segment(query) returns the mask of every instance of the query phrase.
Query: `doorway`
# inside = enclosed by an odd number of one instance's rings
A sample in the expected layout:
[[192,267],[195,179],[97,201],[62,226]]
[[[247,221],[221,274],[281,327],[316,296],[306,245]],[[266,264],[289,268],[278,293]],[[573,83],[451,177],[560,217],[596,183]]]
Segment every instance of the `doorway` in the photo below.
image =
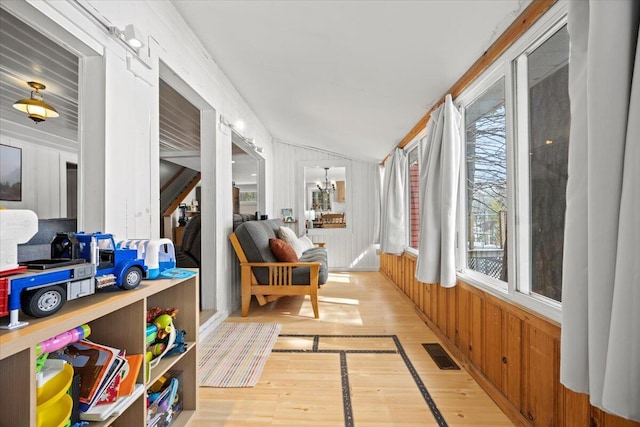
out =
[[[174,220],[178,223],[182,209],[192,222],[195,215],[199,216],[199,236],[200,260],[208,260],[199,264],[200,280],[200,319],[202,324],[217,313],[217,296],[216,282],[217,267],[215,242],[218,238],[215,222],[216,202],[215,191],[216,179],[215,172],[216,150],[216,119],[215,110],[194,90],[180,77],[161,61],[160,66],[159,99],[159,123],[160,133],[159,162],[168,163],[178,167],[186,177],[183,184],[173,184],[181,190],[176,192]],[[180,203],[184,204],[181,210]]]

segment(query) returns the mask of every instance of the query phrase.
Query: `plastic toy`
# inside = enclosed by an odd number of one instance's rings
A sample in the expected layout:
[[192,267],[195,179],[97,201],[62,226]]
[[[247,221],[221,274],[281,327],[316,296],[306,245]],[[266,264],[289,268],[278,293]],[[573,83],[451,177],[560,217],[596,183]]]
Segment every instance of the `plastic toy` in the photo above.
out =
[[185,352],[187,348],[187,343],[186,345],[185,338],[186,332],[183,330],[176,331],[176,336],[174,342],[173,348],[169,349],[164,355],[169,356],[176,354],[180,354]]
[[147,409],[147,426],[152,427],[157,427],[170,425],[171,422],[178,410],[177,403],[179,399],[178,393],[179,385],[179,380],[176,378],[171,378],[161,391],[153,393],[148,396],[149,405]]
[[153,323],[157,329],[157,339],[162,339],[168,335],[171,331],[173,327],[172,322],[173,321],[172,317],[167,314],[162,314],[154,319]]
[[156,307],[147,310],[147,318],[146,339],[147,349],[145,359],[149,367],[156,367],[161,358],[165,356],[170,352],[173,354],[176,347],[176,341],[179,335],[184,343],[184,332],[176,329],[174,323],[174,319],[178,312],[177,308],[163,309]]
[[131,240],[123,241],[118,244],[119,247],[137,250],[138,258],[144,259],[144,263],[148,270],[148,279],[155,279],[159,277],[162,271],[172,269],[176,267],[175,249],[172,240],[165,238],[160,239],[146,240]]
[[178,310],[177,308],[163,309],[162,309],[158,307],[153,307],[155,308],[148,309],[147,314],[146,322],[151,323],[154,319],[163,314],[167,314],[174,318],[177,316]]
[[39,343],[36,347],[36,356],[39,356],[44,353],[49,353],[60,349],[71,343],[79,341],[89,336],[91,331],[89,325],[85,324]]
[[[24,210],[0,210],[0,227],[2,231],[0,242],[3,260],[0,280],[0,318],[9,314],[9,324],[0,328],[13,329],[28,324],[19,320],[18,315],[20,307],[24,313],[33,317],[45,317],[56,313],[66,301],[93,294],[96,289],[114,285],[126,290],[135,288],[146,275],[147,269],[143,259],[138,259],[136,250],[116,247],[112,234],[98,233],[58,233],[51,244],[52,258],[21,263],[28,270],[13,271],[18,266],[15,262],[17,251],[17,244],[27,240],[37,231],[37,218],[33,212]],[[34,231],[33,225],[34,218],[36,226]]]
[[37,386],[36,400],[37,404],[36,409],[36,426],[65,426],[70,417],[73,404],[71,396],[67,392],[72,382],[74,371],[70,364],[58,360],[49,360],[46,364]]

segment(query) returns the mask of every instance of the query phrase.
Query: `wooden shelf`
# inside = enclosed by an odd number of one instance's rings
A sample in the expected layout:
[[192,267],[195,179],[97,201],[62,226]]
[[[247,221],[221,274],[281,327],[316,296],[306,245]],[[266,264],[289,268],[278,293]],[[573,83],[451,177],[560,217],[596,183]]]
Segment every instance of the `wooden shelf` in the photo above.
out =
[[[183,409],[173,425],[185,426],[196,411],[198,387],[196,350],[199,326],[198,275],[185,279],[173,279],[145,281],[134,290],[126,291],[115,289],[104,290],[93,295],[66,302],[63,308],[53,316],[39,319],[29,318],[20,313],[22,319],[30,321],[26,327],[13,330],[0,330],[0,389],[13,391],[4,394],[0,402],[0,411],[3,425],[36,427],[35,411],[36,401],[35,346],[40,342],[83,324],[89,324],[91,328],[90,340],[117,348],[125,349],[128,354],[141,354],[145,353],[146,310],[152,307],[179,308],[175,326],[184,331],[189,341],[185,353],[163,359],[150,373],[151,380],[147,387],[168,370],[182,371]],[[146,409],[144,395],[133,401],[121,415],[99,423],[91,422],[92,426],[120,426],[145,425]],[[136,382],[143,383],[146,374],[143,366]]]

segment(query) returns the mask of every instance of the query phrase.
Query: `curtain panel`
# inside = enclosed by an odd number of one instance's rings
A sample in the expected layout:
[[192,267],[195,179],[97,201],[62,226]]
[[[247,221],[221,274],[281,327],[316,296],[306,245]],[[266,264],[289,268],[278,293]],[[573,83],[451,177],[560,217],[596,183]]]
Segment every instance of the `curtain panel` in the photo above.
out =
[[374,203],[376,207],[374,222],[374,239],[373,244],[380,244],[380,228],[382,208],[382,192],[384,173],[385,169],[383,165],[378,165],[375,170],[375,174],[374,189],[375,193],[374,198]]
[[385,166],[383,186],[380,231],[380,252],[397,255],[402,254],[407,244],[406,209],[406,190],[407,156],[403,149],[396,148],[391,156],[387,161]]
[[426,135],[419,143],[419,158],[420,172],[419,185],[420,223],[419,250],[415,275],[419,281],[429,283],[439,283],[444,287],[453,287],[456,283],[455,243],[457,206],[462,144],[461,137],[461,115],[453,104],[451,94],[445,96],[445,102],[432,113],[427,126]]
[[591,404],[613,414],[640,422],[640,59],[638,41],[638,30],[640,19],[640,3],[636,0],[569,2],[568,26],[571,42],[569,73],[569,91],[571,103],[571,118],[563,269],[561,361],[561,382],[571,390],[589,394]]

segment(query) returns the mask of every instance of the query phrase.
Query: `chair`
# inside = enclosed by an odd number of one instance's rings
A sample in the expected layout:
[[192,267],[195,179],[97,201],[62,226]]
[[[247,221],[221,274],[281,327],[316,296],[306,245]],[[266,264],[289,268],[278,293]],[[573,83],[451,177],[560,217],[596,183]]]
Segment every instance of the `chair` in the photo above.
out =
[[236,231],[229,236],[231,243],[240,262],[241,284],[242,316],[246,318],[248,314],[251,296],[255,294],[260,306],[284,296],[303,295],[310,295],[315,318],[319,318],[318,299],[318,293],[319,285],[324,284],[328,277],[326,249],[315,247],[305,251],[298,262],[279,262],[272,253],[268,242],[270,238],[275,238],[278,226],[284,224],[279,220],[269,220],[265,221],[251,221],[241,224]]
[[344,214],[322,214],[322,228],[346,228],[345,216]]
[[199,214],[190,218],[185,228],[182,240],[182,244],[175,247],[176,255],[176,266],[182,268],[199,268],[201,264],[201,217]]

